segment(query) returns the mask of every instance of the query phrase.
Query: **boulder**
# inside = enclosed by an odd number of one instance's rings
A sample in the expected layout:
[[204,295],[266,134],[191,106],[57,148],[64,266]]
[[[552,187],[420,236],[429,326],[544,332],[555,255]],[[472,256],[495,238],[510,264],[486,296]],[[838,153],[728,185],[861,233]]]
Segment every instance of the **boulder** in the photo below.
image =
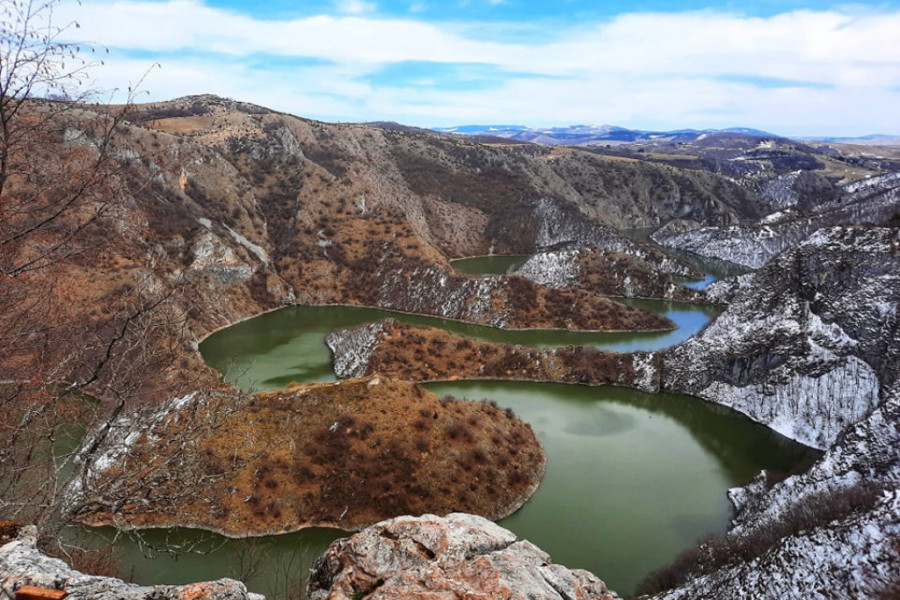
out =
[[618,599],[599,578],[584,570],[572,570],[551,563],[550,556],[526,540],[519,540],[513,533],[481,517],[462,513],[454,513],[447,516],[400,517],[378,523],[351,537],[334,542],[313,567],[307,591],[309,600],[347,600],[364,597],[368,600],[402,600],[406,599],[451,600],[460,599],[509,600]]
[[35,546],[36,530],[32,527],[23,527],[17,539],[0,546],[0,598],[16,598],[18,592],[24,588],[66,591],[66,600],[145,600],[149,599],[196,600],[265,600],[261,595],[249,593],[243,583],[229,579],[181,585],[142,586],[128,583],[116,578],[87,575],[71,568],[62,560],[45,555]]

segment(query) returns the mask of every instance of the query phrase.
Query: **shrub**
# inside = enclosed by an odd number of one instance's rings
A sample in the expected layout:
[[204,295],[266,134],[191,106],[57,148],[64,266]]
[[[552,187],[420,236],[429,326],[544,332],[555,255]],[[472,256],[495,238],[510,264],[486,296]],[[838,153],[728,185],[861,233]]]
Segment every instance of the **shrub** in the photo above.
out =
[[861,481],[852,486],[833,489],[807,495],[786,508],[775,521],[737,535],[728,534],[707,539],[694,548],[688,549],[676,558],[672,564],[649,574],[636,588],[636,595],[646,595],[655,594],[678,586],[691,579],[716,571],[727,565],[745,563],[761,556],[783,539],[872,508],[885,490],[885,484]]

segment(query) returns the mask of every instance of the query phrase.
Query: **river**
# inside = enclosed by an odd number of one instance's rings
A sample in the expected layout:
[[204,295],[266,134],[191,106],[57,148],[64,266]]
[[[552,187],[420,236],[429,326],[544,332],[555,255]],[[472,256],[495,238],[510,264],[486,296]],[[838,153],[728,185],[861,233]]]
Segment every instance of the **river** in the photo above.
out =
[[[428,385],[437,394],[497,401],[501,407],[509,407],[533,426],[548,456],[546,479],[526,507],[500,523],[549,552],[555,562],[592,571],[625,597],[649,571],[667,563],[702,536],[724,531],[731,516],[725,493],[728,488],[746,482],[762,468],[786,472],[813,461],[817,453],[788,440],[734,412],[687,396],[645,394],[631,389],[514,382],[454,382]],[[329,331],[389,317],[411,323],[437,326],[472,338],[540,346],[583,344],[617,351],[652,350],[676,344],[696,332],[718,313],[718,308],[648,300],[627,301],[664,314],[680,325],[675,332],[622,334],[557,331],[506,331],[445,320],[356,307],[292,307],[260,316],[214,334],[201,344],[202,357],[233,383],[246,390],[276,389],[290,384],[333,379],[330,353],[322,340]],[[120,547],[126,571],[133,568],[137,582],[171,583],[230,576],[246,578],[253,558],[263,557],[260,574],[248,582],[251,589],[274,596],[283,593],[288,571],[305,572],[309,562],[342,532],[314,529],[257,541],[225,541],[215,536],[186,531],[154,532],[151,537],[162,546],[165,539],[225,546],[210,554],[142,560],[140,548],[126,541]],[[495,260],[496,269],[509,267]]]

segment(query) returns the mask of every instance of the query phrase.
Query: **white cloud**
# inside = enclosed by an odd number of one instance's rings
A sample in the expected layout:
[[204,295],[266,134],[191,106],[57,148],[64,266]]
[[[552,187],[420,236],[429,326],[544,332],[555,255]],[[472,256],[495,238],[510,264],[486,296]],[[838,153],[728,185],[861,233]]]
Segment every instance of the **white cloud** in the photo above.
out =
[[[443,24],[411,19],[380,19],[358,15],[375,6],[356,0],[339,2],[353,16],[317,16],[286,21],[264,21],[206,6],[197,0],[86,2],[74,16],[83,24],[79,34],[112,48],[144,54],[165,53],[163,70],[151,79],[154,98],[204,91],[245,99],[307,116],[353,120],[393,119],[421,125],[513,120],[536,125],[602,121],[641,127],[744,125],[773,129],[788,134],[845,132],[900,131],[900,37],[900,12],[796,11],[763,19],[709,11],[670,14],[656,13],[628,14],[603,22],[533,36],[535,42],[489,40],[482,34],[469,38],[465,24]],[[395,62],[489,63],[499,72],[534,73],[548,78],[501,77],[489,89],[460,91],[376,87],[360,79]],[[105,78],[120,77],[136,61],[114,58]],[[292,57],[325,61],[325,66],[289,66]],[[259,55],[281,57],[270,68],[258,60]]]

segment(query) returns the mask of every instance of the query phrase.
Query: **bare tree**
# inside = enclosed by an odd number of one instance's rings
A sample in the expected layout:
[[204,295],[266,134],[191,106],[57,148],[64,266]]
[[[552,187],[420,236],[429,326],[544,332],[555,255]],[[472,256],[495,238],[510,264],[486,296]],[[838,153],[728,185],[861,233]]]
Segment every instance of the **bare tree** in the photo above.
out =
[[[97,467],[110,458],[109,445],[119,439],[125,426],[137,427],[143,417],[159,409],[153,404],[177,387],[164,374],[183,352],[181,333],[186,321],[178,287],[155,278],[126,284],[104,296],[103,311],[91,313],[70,298],[80,283],[75,273],[90,273],[100,249],[118,236],[115,220],[122,203],[146,183],[131,170],[121,151],[134,90],[122,106],[88,105],[83,90],[89,68],[97,63],[81,58],[83,49],[64,40],[78,24],[54,22],[54,10],[60,0],[0,0],[0,441],[0,518],[37,523],[45,541],[53,540],[64,525],[83,515],[98,498],[113,502],[117,492],[114,481],[105,480],[106,489],[98,489]],[[117,490],[124,496],[135,497],[139,490]]]

